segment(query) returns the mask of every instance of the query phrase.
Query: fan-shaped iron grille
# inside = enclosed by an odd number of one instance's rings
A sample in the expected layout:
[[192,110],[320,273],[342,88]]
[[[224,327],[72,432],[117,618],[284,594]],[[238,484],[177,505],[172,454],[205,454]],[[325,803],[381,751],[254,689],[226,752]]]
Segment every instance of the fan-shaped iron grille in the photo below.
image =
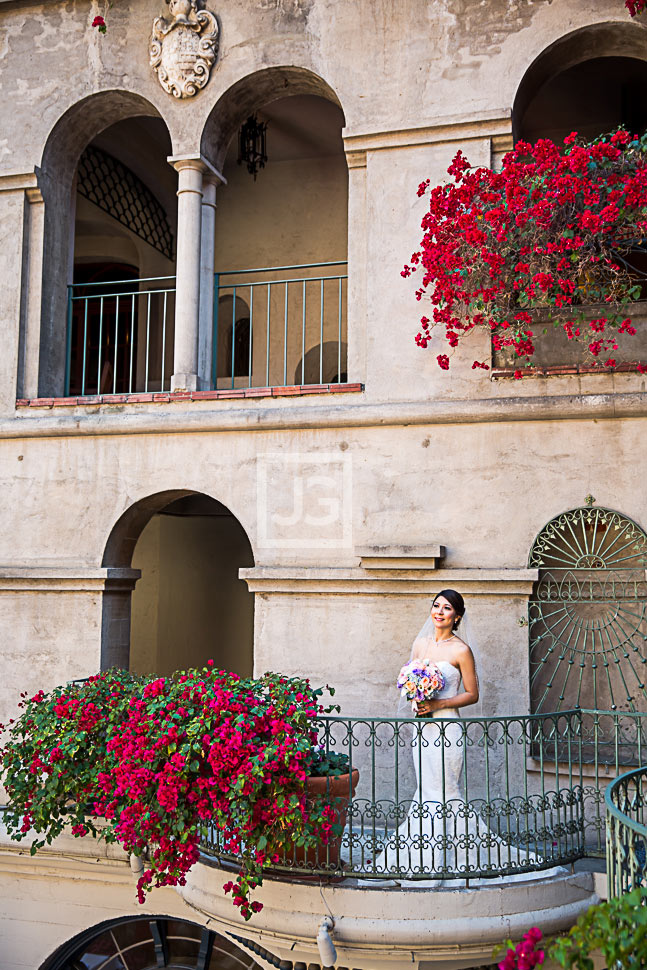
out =
[[149,189],[133,172],[112,156],[92,146],[88,146],[79,159],[77,185],[79,193],[110,215],[168,258],[172,259],[173,237],[164,208]]
[[571,709],[577,707],[624,711],[647,711],[647,581],[647,535],[635,522],[614,510],[586,506],[567,511],[549,522],[534,541],[528,566],[539,568],[539,579],[529,605],[529,630],[531,701],[533,713]]

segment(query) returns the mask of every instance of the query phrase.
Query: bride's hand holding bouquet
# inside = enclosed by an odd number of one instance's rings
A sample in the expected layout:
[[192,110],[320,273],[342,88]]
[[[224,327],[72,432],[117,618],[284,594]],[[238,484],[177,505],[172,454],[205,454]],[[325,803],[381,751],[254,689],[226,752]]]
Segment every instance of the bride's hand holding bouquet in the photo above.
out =
[[436,699],[445,686],[445,680],[441,671],[437,665],[427,658],[422,659],[414,658],[402,667],[398,676],[397,685],[404,699],[411,702],[412,710],[415,715],[430,713],[435,708],[430,702]]

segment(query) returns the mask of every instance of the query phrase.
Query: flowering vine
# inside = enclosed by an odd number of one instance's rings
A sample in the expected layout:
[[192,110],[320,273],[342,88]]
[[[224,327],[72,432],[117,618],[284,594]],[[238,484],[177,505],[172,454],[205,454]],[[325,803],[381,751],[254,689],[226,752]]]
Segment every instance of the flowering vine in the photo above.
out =
[[317,773],[316,724],[322,690],[311,689],[309,681],[272,674],[251,681],[214,669],[211,663],[204,670],[182,672],[172,677],[143,680],[123,671],[106,671],[80,684],[72,684],[22,700],[23,714],[9,729],[9,740],[0,751],[3,781],[10,799],[5,820],[10,836],[18,841],[37,832],[31,848],[32,854],[69,826],[76,837],[91,834],[119,844],[145,861],[137,887],[140,902],[152,887],[183,885],[188,871],[198,858],[200,841],[210,826],[218,833],[225,852],[241,863],[237,876],[224,887],[246,919],[263,907],[249,896],[261,883],[264,870],[284,857],[291,843],[314,849],[342,831],[331,801],[306,793],[306,776]]
[[510,940],[495,949],[494,957],[504,955],[497,965],[499,970],[534,970],[545,965],[545,960],[550,960],[565,970],[593,970],[597,963],[593,956],[601,957],[604,966],[621,970],[642,970],[647,964],[647,887],[638,886],[629,892],[588,908],[566,934],[555,939],[546,946],[542,941],[542,932],[536,927],[531,928],[516,946]]
[[633,18],[647,9],[647,0],[625,0],[625,6]]
[[[459,150],[447,171],[453,181],[430,188],[430,179],[420,183],[418,196],[429,194],[429,207],[421,222],[424,233],[420,248],[401,272],[406,277],[419,270],[422,276],[416,299],[431,298],[431,313],[423,316],[416,341],[422,348],[429,346],[434,328],[440,328],[451,349],[472,329],[486,330],[496,351],[510,346],[522,363],[532,362],[537,330],[549,324],[563,328],[569,340],[582,340],[592,358],[610,368],[616,365],[613,355],[621,335],[632,336],[636,331],[626,309],[642,292],[625,258],[647,238],[647,136],[638,139],[622,129],[587,144],[573,132],[561,147],[545,138],[532,145],[520,141],[504,158],[501,172],[472,167]],[[449,355],[439,352],[437,362],[442,369],[449,369]],[[472,367],[488,369],[488,363],[476,360]]]

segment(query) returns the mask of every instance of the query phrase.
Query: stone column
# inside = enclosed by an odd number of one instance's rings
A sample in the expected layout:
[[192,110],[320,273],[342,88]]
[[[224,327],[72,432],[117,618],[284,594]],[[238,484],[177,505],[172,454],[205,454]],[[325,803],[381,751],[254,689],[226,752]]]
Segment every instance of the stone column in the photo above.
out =
[[23,301],[24,313],[21,327],[23,336],[20,370],[19,389],[20,396],[31,398],[38,396],[39,383],[43,259],[44,229],[44,200],[39,188],[27,188],[26,193],[28,202],[26,223],[28,235],[25,249],[24,284],[26,291]]
[[198,348],[200,293],[201,232],[203,191],[203,174],[208,173],[222,179],[219,174],[202,155],[173,156],[168,159],[178,173],[178,200],[176,278],[176,299],[173,373],[171,380],[171,390],[196,390],[198,386]]
[[200,295],[198,357],[198,385],[200,389],[210,390],[215,378],[212,374],[213,334],[213,322],[215,234],[216,189],[220,179],[209,173],[203,180],[201,245],[200,262]]
[[367,221],[367,152],[354,150],[346,153],[349,175],[348,220],[348,276],[347,299],[347,372],[349,381],[366,381],[367,353],[366,341],[367,337],[367,242],[368,238]]
[[29,271],[28,249],[29,243],[29,203],[27,190],[36,189],[36,176],[32,173],[0,176],[0,277],[2,284],[0,291],[0,317],[3,329],[3,350],[0,362],[0,414],[13,415],[19,388],[22,392],[25,341],[24,324],[27,310],[34,315],[39,308],[30,304],[29,285],[32,281]]

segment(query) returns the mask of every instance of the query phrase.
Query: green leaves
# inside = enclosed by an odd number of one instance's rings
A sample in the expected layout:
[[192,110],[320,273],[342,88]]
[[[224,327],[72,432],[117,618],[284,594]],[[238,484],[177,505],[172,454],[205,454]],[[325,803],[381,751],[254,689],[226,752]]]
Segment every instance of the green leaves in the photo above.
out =
[[590,908],[578,921],[566,936],[558,939],[550,950],[551,957],[567,970],[595,970],[592,954],[599,952],[603,957],[607,967],[625,970],[640,970],[647,966],[647,889],[640,887],[623,896]]

